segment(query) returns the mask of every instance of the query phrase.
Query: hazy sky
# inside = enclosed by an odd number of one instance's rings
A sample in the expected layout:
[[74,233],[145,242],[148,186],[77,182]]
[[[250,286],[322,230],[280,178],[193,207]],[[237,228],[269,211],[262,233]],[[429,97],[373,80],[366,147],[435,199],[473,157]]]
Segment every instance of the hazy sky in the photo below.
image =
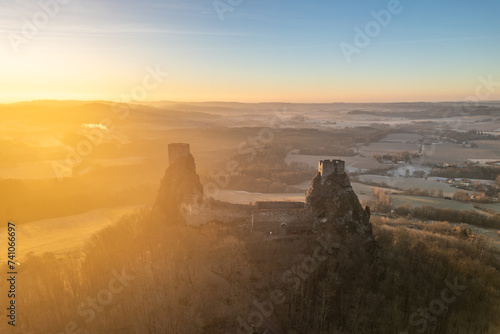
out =
[[[0,102],[40,99],[98,99],[117,100],[126,99],[131,92],[145,92],[140,88],[149,72],[145,69],[159,66],[170,73],[158,87],[148,80],[147,100],[211,101],[215,100],[238,101],[329,102],[430,101],[462,100],[473,95],[482,84],[478,77],[490,78],[499,84],[479,89],[482,99],[500,99],[500,2],[495,0],[402,0],[398,6],[391,1],[317,0],[219,0],[219,11],[226,6],[223,14],[217,12],[213,1],[199,0],[46,0],[37,1],[5,0],[0,3]],[[382,24],[376,22],[371,13],[389,9],[393,10],[391,18],[381,15]],[[368,28],[368,40],[356,36],[356,27],[363,31]],[[39,3],[47,4],[45,11]]]

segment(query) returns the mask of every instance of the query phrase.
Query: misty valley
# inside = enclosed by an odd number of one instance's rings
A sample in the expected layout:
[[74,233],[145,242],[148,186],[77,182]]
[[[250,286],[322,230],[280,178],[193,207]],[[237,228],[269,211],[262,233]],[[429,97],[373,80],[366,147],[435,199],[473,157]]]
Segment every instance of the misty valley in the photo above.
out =
[[[461,103],[246,103],[212,102],[201,103],[161,102],[121,103],[101,101],[39,101],[0,105],[0,201],[1,241],[15,236],[16,300],[16,327],[2,321],[2,332],[17,333],[315,333],[497,333],[500,329],[500,103],[486,101],[473,109]],[[7,229],[7,222],[15,223],[15,235]],[[0,259],[5,269],[9,260],[4,252]],[[9,282],[1,280],[3,292]]]

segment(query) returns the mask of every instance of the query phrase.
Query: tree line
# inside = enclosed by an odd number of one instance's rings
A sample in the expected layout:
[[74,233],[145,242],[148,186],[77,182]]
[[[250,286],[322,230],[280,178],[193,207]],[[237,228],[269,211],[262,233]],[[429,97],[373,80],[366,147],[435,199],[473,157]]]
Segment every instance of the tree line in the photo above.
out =
[[471,210],[454,210],[447,208],[438,208],[430,206],[415,207],[405,204],[394,209],[395,213],[401,216],[409,216],[424,220],[445,221],[470,224],[480,227],[500,229],[500,214],[487,215]]

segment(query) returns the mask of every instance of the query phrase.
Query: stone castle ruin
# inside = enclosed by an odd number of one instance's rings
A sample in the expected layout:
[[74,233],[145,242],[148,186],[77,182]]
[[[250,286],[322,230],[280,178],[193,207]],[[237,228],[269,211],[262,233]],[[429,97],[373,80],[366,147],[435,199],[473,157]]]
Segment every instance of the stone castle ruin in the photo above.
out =
[[[177,208],[179,214],[185,224],[195,226],[203,225],[213,221],[224,223],[235,223],[255,231],[261,231],[271,235],[284,236],[311,233],[314,227],[329,221],[348,224],[355,215],[357,220],[353,229],[365,230],[364,225],[369,225],[369,210],[362,208],[357,197],[351,188],[349,180],[345,170],[345,162],[341,160],[325,160],[319,161],[318,172],[306,194],[306,202],[276,202],[261,201],[251,205],[234,204],[220,201],[210,198],[205,198],[199,178],[196,172],[194,159],[190,153],[190,144],[179,143],[169,144],[169,161],[170,165],[161,184],[159,196],[154,208],[161,208],[166,206],[165,199],[178,197]],[[186,184],[186,179],[191,183],[190,189],[183,189],[179,192],[179,186],[175,186],[176,182],[180,185]],[[196,191],[190,191],[191,188],[196,188]]]
[[173,164],[178,158],[184,157],[188,157],[190,154],[190,144],[184,143],[172,143],[168,145],[169,162],[169,166]]
[[334,173],[339,174],[344,174],[345,172],[345,162],[341,160],[320,160],[319,163],[318,170],[322,177],[322,178],[326,178],[329,175]]

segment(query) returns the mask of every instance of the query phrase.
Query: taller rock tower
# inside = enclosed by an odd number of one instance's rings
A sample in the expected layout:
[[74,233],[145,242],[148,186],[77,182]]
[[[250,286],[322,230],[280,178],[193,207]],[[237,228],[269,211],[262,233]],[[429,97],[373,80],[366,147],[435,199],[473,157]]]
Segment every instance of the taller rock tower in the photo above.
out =
[[169,165],[171,166],[178,158],[191,156],[190,155],[190,144],[184,143],[172,143],[168,145],[169,161]]
[[179,208],[184,203],[188,203],[192,205],[199,205],[203,200],[203,188],[200,182],[199,176],[197,175],[195,161],[193,157],[190,153],[190,144],[175,143],[168,146],[169,152],[169,166],[161,182],[160,187],[156,201],[153,207],[153,213],[168,218],[167,221],[171,224],[184,224],[185,222]]

